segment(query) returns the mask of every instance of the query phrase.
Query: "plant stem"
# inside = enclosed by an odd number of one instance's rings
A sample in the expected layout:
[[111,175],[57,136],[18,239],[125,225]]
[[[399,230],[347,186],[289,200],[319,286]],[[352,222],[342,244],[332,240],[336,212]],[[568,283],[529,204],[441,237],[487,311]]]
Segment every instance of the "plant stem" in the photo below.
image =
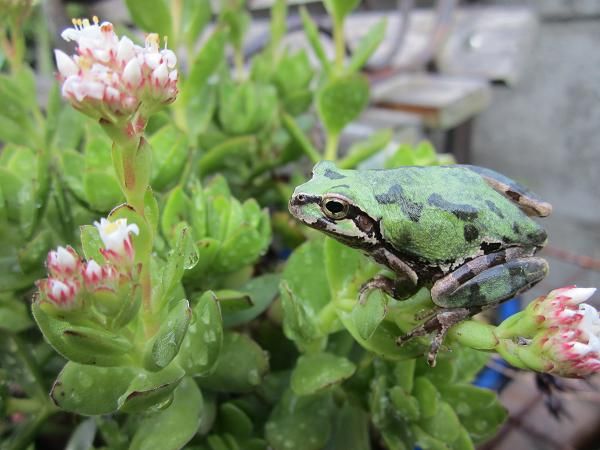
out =
[[42,406],[36,399],[22,398],[11,398],[13,397],[7,399],[6,406],[6,414],[8,415],[19,412],[22,413],[34,413],[39,411]]
[[283,113],[282,120],[284,126],[286,130],[296,141],[300,146],[303,152],[310,158],[313,163],[316,163],[321,160],[321,157],[317,150],[314,147],[306,135],[298,125],[295,119],[287,113]]
[[337,157],[338,148],[339,140],[339,134],[328,133],[327,138],[327,142],[324,157],[325,160],[332,161],[336,161]]
[[335,68],[337,73],[341,73],[344,67],[345,53],[345,40],[344,31],[343,20],[334,19],[333,25],[333,29],[335,48]]

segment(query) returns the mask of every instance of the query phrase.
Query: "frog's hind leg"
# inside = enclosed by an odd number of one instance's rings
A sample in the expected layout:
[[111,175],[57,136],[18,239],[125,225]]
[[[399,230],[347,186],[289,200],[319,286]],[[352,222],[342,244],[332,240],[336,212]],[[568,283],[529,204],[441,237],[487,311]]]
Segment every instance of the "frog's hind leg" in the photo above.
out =
[[512,179],[490,169],[477,166],[467,165],[464,166],[477,173],[495,190],[504,196],[515,202],[527,215],[532,216],[547,217],[552,211],[552,206],[549,202],[544,201],[538,196],[527,188],[521,185]]
[[436,355],[447,332],[450,327],[488,307],[493,306],[530,288],[544,278],[548,271],[548,264],[544,259],[530,256],[525,249],[511,248],[500,252],[481,256],[465,264],[436,282],[431,289],[432,300],[441,308],[433,317],[396,341],[401,344],[414,337],[421,336],[437,331],[432,343],[428,357],[428,361],[431,365],[435,364]]

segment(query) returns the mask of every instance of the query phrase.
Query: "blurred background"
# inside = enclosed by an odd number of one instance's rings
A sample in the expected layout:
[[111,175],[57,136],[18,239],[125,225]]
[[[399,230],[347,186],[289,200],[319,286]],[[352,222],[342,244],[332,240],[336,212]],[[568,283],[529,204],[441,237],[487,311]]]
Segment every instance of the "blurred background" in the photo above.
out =
[[[439,152],[452,153],[458,162],[486,166],[522,182],[555,206],[553,214],[543,221],[550,235],[549,243],[542,255],[550,261],[551,275],[526,295],[525,301],[562,285],[600,286],[600,110],[600,0],[461,1],[445,0],[434,2],[365,0],[346,24],[349,54],[371,24],[384,16],[388,17],[387,37],[369,62],[368,73],[372,89],[372,105],[341,139],[345,146],[382,128],[394,129],[394,148],[401,142],[413,143],[430,138]],[[600,421],[600,396],[582,398],[571,392],[561,395],[565,411],[558,421],[547,409],[531,375],[523,375],[502,367],[499,372],[515,381],[503,390],[502,397],[512,414],[502,433],[484,448],[505,449],[600,449],[597,425]],[[131,24],[124,1],[65,2],[60,0],[44,0],[45,22],[32,32],[51,40],[49,47],[70,48],[59,36],[61,30],[70,24],[70,16],[96,16],[127,27]],[[254,17],[245,51],[250,56],[268,43],[269,0],[247,0]],[[319,1],[289,1],[290,5],[305,4],[317,20],[326,50],[333,52],[330,24]],[[290,7],[288,46],[308,48],[296,8]],[[36,62],[42,69],[52,64],[48,55],[40,55]],[[364,164],[375,168],[379,161],[371,160]],[[571,381],[575,389],[581,381]],[[595,305],[600,306],[597,294]]]

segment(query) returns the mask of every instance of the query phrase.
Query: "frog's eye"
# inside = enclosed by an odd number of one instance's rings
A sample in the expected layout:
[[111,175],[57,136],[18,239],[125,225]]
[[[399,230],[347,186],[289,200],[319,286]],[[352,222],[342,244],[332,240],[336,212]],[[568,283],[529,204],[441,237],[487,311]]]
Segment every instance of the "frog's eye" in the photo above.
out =
[[335,220],[339,220],[344,218],[348,215],[349,205],[346,201],[336,197],[334,198],[328,197],[322,199],[321,208],[324,214],[328,217]]

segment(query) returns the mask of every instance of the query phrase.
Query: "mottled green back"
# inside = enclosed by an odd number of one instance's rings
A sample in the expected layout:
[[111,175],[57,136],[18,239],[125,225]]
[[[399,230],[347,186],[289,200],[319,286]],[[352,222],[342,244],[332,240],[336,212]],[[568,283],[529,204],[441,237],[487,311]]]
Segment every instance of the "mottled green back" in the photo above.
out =
[[432,262],[448,262],[474,256],[481,248],[482,244],[499,244],[492,247],[502,248],[515,245],[529,247],[542,246],[547,236],[542,228],[519,209],[517,205],[490,187],[481,176],[464,166],[407,167],[385,170],[340,170],[331,163],[324,162],[315,167],[312,180],[297,188],[298,191],[320,195],[330,192],[341,193],[372,217],[380,220],[381,231],[386,241],[401,251]]

